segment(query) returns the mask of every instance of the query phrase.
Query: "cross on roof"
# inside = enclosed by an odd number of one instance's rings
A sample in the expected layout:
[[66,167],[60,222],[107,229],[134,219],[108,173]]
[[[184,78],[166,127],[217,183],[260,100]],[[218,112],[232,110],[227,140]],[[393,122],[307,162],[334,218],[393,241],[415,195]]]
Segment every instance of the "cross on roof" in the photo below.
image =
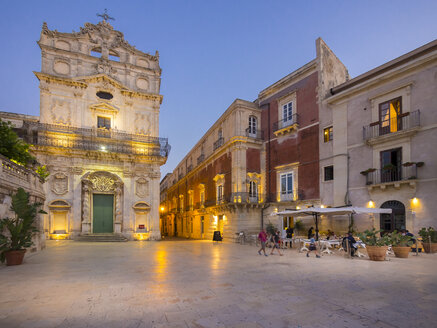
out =
[[107,22],[109,20],[114,20],[116,19],[112,17],[107,14],[107,10],[105,7],[104,12],[103,14],[95,14],[99,17],[102,17],[105,22]]

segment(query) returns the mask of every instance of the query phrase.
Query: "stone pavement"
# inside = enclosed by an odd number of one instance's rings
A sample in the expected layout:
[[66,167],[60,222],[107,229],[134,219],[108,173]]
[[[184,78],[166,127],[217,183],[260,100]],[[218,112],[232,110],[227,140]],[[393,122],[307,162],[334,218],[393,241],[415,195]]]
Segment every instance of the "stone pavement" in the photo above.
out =
[[214,244],[208,241],[180,241],[110,243],[82,243],[70,241],[50,241],[47,248],[41,252],[28,256],[22,266],[10,267],[0,265],[0,327],[40,328],[61,327],[126,327],[130,328],[161,327],[412,327],[435,327],[437,323],[437,255],[424,254],[406,259],[390,258],[390,261],[376,262],[360,259],[347,259],[340,255],[327,255],[320,259],[308,258],[294,250],[285,250],[285,256],[258,256],[255,246],[232,244]]

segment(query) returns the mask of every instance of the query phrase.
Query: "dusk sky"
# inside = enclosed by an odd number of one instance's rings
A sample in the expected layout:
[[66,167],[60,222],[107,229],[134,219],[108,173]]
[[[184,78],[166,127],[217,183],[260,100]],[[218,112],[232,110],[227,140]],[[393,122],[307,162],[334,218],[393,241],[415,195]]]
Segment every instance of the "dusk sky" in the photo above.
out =
[[350,75],[354,77],[431,41],[437,38],[437,1],[287,1],[229,0],[169,1],[162,0],[126,1],[48,1],[3,1],[0,21],[2,50],[0,54],[2,76],[1,81],[0,111],[39,115],[39,94],[38,81],[32,71],[39,71],[41,63],[40,50],[36,42],[39,38],[43,21],[47,22],[49,28],[64,32],[78,31],[85,22],[97,23],[101,20],[96,15],[106,9],[116,20],[110,22],[116,29],[124,33],[125,39],[140,50],[154,54],[155,50],[159,50],[162,73],[161,93],[164,97],[160,118],[160,136],[169,138],[172,149],[167,164],[162,167],[162,176],[171,171],[236,98],[254,101],[261,90],[315,58],[315,40],[320,36],[348,68]]

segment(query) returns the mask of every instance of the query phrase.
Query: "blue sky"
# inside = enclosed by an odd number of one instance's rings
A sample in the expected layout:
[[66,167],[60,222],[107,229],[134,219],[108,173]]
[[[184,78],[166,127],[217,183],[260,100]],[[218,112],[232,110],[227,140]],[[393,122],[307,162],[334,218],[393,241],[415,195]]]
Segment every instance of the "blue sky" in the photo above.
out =
[[350,76],[354,77],[435,39],[437,35],[437,1],[331,1],[233,0],[173,1],[159,0],[127,1],[60,1],[3,1],[0,15],[1,43],[0,111],[16,112],[35,115],[39,115],[39,95],[38,82],[32,71],[40,71],[40,50],[36,43],[39,38],[42,22],[47,21],[49,28],[65,32],[77,31],[86,22],[98,23],[96,14],[105,8],[117,19],[111,25],[124,33],[126,40],[141,50],[152,53],[159,50],[162,73],[161,93],[164,97],[160,118],[160,136],[169,138],[172,150],[166,165],[162,167],[162,175],[171,171],[199,139],[236,98],[254,100],[262,89],[315,58],[315,41],[320,35],[349,69]]

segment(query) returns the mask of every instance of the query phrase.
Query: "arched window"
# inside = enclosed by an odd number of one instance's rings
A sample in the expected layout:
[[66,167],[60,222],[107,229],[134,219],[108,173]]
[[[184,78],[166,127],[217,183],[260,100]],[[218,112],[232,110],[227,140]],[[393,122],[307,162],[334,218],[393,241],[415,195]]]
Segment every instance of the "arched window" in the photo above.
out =
[[398,201],[394,200],[389,201],[385,202],[381,205],[381,208],[392,208],[392,214],[381,214],[380,219],[380,228],[386,232],[390,232],[396,230],[398,231],[406,228],[405,212],[405,208],[404,204]]
[[249,197],[257,197],[258,193],[258,190],[256,181],[250,181],[249,186]]
[[257,130],[257,118],[254,116],[249,116],[249,121],[248,132],[249,136],[256,136]]

